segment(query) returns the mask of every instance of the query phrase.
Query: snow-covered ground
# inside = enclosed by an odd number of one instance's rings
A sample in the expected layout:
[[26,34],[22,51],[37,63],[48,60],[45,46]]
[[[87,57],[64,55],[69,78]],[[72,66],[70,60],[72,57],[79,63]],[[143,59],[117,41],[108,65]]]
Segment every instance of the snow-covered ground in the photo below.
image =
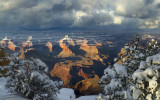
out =
[[[82,96],[78,98],[76,98],[75,94],[73,89],[66,88],[62,88],[59,92],[58,94],[57,92],[57,95],[55,99],[56,100],[96,100],[96,97],[99,97],[96,95],[86,96]],[[4,77],[0,78],[0,100],[30,100],[28,99],[27,99],[21,96],[17,95],[14,94],[14,95],[7,91],[7,89],[5,87],[6,81],[7,83],[7,78],[2,78]]]
[[10,94],[5,87],[6,81],[7,83],[7,78],[2,78],[4,77],[0,78],[0,97],[10,95]]
[[98,100],[95,98],[99,96],[98,95],[84,96],[78,97],[80,98],[74,98],[76,97],[73,89],[66,88],[62,88],[59,93],[60,94],[57,94],[56,100]]
[[73,89],[66,88],[62,88],[59,92],[58,94],[57,92],[57,95],[56,100],[75,100],[76,97],[75,96]]
[[16,95],[8,95],[6,96],[2,96],[1,95],[0,100],[30,100],[23,97]]
[[97,100],[96,97],[97,99],[98,95],[93,95],[89,96],[82,96],[74,100]]

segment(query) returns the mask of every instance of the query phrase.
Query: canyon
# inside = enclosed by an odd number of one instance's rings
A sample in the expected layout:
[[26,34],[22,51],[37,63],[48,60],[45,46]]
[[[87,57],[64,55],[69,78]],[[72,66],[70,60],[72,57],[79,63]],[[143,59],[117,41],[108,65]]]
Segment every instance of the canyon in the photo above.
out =
[[[123,47],[119,49],[115,49],[116,44],[112,41],[107,40],[102,42],[98,42],[94,39],[92,42],[88,39],[84,38],[73,39],[67,35],[55,42],[51,40],[44,42],[46,43],[40,44],[36,43],[32,41],[32,36],[29,36],[27,40],[23,42],[23,41],[19,42],[18,41],[19,45],[15,45],[11,39],[9,39],[5,38],[0,41],[0,45],[4,47],[8,51],[12,53],[15,52],[19,52],[19,57],[23,59],[30,59],[31,57],[40,59],[48,65],[50,73],[49,73],[51,78],[57,78],[63,81],[64,82],[63,87],[68,88],[73,88],[77,96],[84,95],[96,94],[99,92],[103,90],[99,85],[98,83],[100,79],[104,72],[104,70],[108,65],[113,63],[113,58],[119,56],[124,55],[124,57],[126,53]],[[152,37],[146,35],[145,38],[150,38]],[[119,60],[118,63],[122,64],[122,60]],[[142,39],[145,40],[147,39]]]
[[[59,62],[56,63],[50,73],[51,76],[60,78],[64,83],[63,87],[72,88],[76,91],[77,94],[82,95],[95,94],[102,90],[98,83],[100,79],[99,77],[100,77],[103,72],[103,70],[106,66],[106,65],[103,60],[104,59],[106,59],[106,57],[100,57],[101,55],[98,50],[97,45],[98,44],[91,45],[91,46],[86,43],[89,42],[85,39],[86,40],[78,40],[74,41],[77,43],[73,43],[75,42],[67,36],[65,36],[65,38],[60,40],[59,45],[60,46],[62,50],[57,56],[57,58],[61,58],[66,59],[65,61]],[[64,40],[67,40],[65,43]],[[70,60],[67,60],[68,58]],[[95,92],[96,90],[98,92]],[[95,91],[93,91],[94,89]],[[67,44],[69,45],[66,45]]]

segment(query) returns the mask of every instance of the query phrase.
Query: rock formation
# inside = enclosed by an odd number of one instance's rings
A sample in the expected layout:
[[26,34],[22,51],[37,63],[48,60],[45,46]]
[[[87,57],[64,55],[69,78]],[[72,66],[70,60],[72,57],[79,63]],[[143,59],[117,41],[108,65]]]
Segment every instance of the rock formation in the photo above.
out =
[[8,48],[13,51],[15,51],[16,45],[12,42],[9,40],[8,43]]
[[102,92],[103,88],[100,87],[98,83],[100,80],[100,79],[96,74],[94,78],[91,78],[85,79],[79,82],[73,87],[75,91],[76,92],[77,92],[82,95],[99,94],[98,93]]
[[17,47],[11,40],[12,39],[8,39],[7,36],[2,40],[0,41],[0,45],[5,48],[6,47],[8,47],[10,50],[15,51],[16,46]]
[[123,62],[122,63],[123,59],[127,58],[125,57],[126,53],[125,48],[121,48],[121,50],[118,54],[118,57],[122,56],[121,57],[123,58],[119,59],[118,59],[117,63],[121,64],[122,66]]
[[93,61],[88,59],[84,59],[75,61],[68,60],[64,62],[62,62],[56,63],[54,67],[50,73],[51,76],[53,77],[57,77],[61,79],[64,83],[64,87],[72,87],[72,85],[70,81],[71,81],[72,76],[71,74],[73,73],[70,73],[73,67],[76,68],[78,69],[76,70],[81,70],[79,69],[83,67],[88,68],[92,65],[93,65]]
[[66,40],[69,45],[75,46],[75,45],[72,39],[67,36],[69,35],[67,35],[62,39],[59,41],[62,42]]
[[20,47],[20,53],[19,57],[24,60],[25,59],[25,55],[24,52],[25,54],[23,47]]
[[29,47],[33,46],[32,41],[31,43],[32,36],[29,36],[27,41],[22,43],[22,47]]
[[63,51],[59,53],[58,57],[61,58],[70,57],[74,57],[76,55],[69,49],[65,50],[63,50]]
[[72,57],[76,55],[68,48],[68,47],[64,41],[67,40],[67,43],[70,45],[75,46],[75,45],[72,39],[68,38],[68,35],[66,35],[65,38],[64,38],[59,41],[59,45],[63,50],[59,53],[58,57],[62,58],[67,57]]
[[[96,73],[96,69],[100,70],[98,69],[101,67],[103,69],[101,66],[105,66],[105,64],[103,60],[104,58],[101,54],[101,57],[99,56],[100,54],[98,49],[97,46],[99,47],[103,44],[102,43],[98,43],[95,41],[94,40],[95,44],[91,45],[86,44],[89,42],[85,39],[77,39],[76,42],[77,45],[75,47],[74,41],[71,39],[66,35],[65,38],[64,38],[59,41],[59,45],[62,49],[62,50],[57,57],[62,60],[60,61],[55,63],[54,67],[53,68],[50,73],[51,76],[60,78],[64,83],[63,87],[68,87],[73,88],[81,94],[84,92],[84,94],[94,94],[99,92],[96,92],[101,90],[101,89],[98,84],[99,80],[98,74],[99,75],[101,74],[97,71]],[[103,59],[101,58],[102,56],[103,58]],[[65,58],[68,57],[70,58]],[[100,65],[100,67],[99,66]]]
[[53,77],[57,77],[61,79],[64,83],[63,87],[71,87],[71,85],[70,81],[72,76],[70,74],[71,66],[68,65],[63,63],[64,62],[59,62],[61,63],[56,63],[53,69],[50,73],[51,76]]
[[79,69],[78,75],[84,78],[85,79],[87,79],[89,75],[88,75],[85,73],[84,72],[82,69],[82,67],[80,71]]
[[51,42],[47,42],[45,46],[47,46],[50,52],[52,52],[52,48],[53,46]]
[[94,42],[96,45],[97,46],[102,46],[102,43],[99,43],[95,40]]
[[85,40],[82,42],[81,43],[80,49],[86,52],[85,56],[95,60],[101,60],[102,62],[102,60],[99,56],[99,54],[98,56],[99,52],[96,46],[88,46],[87,42],[89,41]]
[[22,47],[29,47],[33,46],[32,42],[30,40],[26,40],[28,41],[22,43]]
[[6,44],[5,40],[2,40],[1,39],[0,44],[2,47],[6,47]]

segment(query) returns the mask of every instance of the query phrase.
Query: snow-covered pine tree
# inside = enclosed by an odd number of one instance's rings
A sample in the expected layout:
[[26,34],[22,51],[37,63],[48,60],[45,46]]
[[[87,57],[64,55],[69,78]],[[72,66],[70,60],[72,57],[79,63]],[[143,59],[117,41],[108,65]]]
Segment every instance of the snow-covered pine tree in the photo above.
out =
[[101,95],[102,98],[106,100],[124,100],[126,98],[130,98],[128,97],[129,95],[127,93],[131,92],[127,90],[128,88],[128,84],[127,86],[128,80],[128,75],[126,66],[120,65],[119,63],[115,63],[113,66],[109,66],[108,68],[104,70],[104,74],[101,79],[100,83],[102,87],[103,85],[104,89],[104,95]]
[[146,50],[146,55],[147,57],[153,55],[154,55],[160,50],[158,44],[158,42],[154,39],[152,39],[151,42],[147,43]]
[[130,88],[135,83],[133,79],[132,78],[132,74],[139,68],[140,62],[145,60],[148,56],[155,54],[159,51],[159,47],[157,45],[157,40],[156,42],[153,38],[151,42],[146,45],[146,47],[141,46],[140,41],[140,39],[138,35],[136,37],[136,40],[129,43],[124,46],[125,50],[126,53],[118,58],[115,59],[115,62],[117,62],[117,60],[122,60],[122,65],[116,63],[112,66],[110,65],[109,67],[105,69],[104,74],[102,77],[100,82],[99,82],[104,88],[104,95],[101,95],[101,99],[98,100],[104,99],[109,100],[132,100],[133,98],[132,92]]
[[17,54],[14,54],[9,58],[11,62],[9,63],[8,70],[8,74],[10,75],[7,83],[6,86],[11,92],[20,94],[25,96],[31,99],[36,100],[54,100],[54,97],[59,89],[60,89],[63,83],[62,81],[53,81],[47,76],[48,70],[48,68],[45,63],[44,64],[41,60],[37,59],[25,60],[20,59],[22,58],[17,57]]
[[146,61],[141,61],[139,68],[133,73],[132,77],[134,82],[133,81],[132,87],[131,85],[133,99],[138,100],[160,100],[160,84],[159,86],[160,80],[160,54],[156,54],[156,55],[148,57],[147,57]]
[[151,42],[147,43],[145,43],[147,44],[142,46],[141,44],[141,40],[139,36],[137,35],[136,34],[136,38],[135,40],[130,42],[130,43],[125,44],[124,47],[126,54],[127,55],[122,55],[115,59],[118,60],[122,60],[122,64],[126,66],[127,66],[127,70],[128,74],[131,74],[128,76],[131,76],[136,69],[137,69],[139,65],[142,60],[144,61],[147,57],[155,54],[159,51],[159,48],[156,40],[152,39]]

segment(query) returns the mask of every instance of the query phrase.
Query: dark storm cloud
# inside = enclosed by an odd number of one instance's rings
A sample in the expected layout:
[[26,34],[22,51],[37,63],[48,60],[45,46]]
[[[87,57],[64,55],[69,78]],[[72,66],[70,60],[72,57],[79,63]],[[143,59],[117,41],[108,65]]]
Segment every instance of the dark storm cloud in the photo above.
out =
[[158,6],[156,7],[160,8],[160,3],[156,5]]
[[70,29],[79,28],[83,29],[83,28],[87,29],[98,28],[110,28],[112,27],[117,28],[121,28],[125,29],[129,28],[138,29],[157,29],[159,28],[160,18],[160,1],[158,0],[0,0],[0,30],[19,29],[17,30],[25,29],[30,30],[57,29],[61,28]]

